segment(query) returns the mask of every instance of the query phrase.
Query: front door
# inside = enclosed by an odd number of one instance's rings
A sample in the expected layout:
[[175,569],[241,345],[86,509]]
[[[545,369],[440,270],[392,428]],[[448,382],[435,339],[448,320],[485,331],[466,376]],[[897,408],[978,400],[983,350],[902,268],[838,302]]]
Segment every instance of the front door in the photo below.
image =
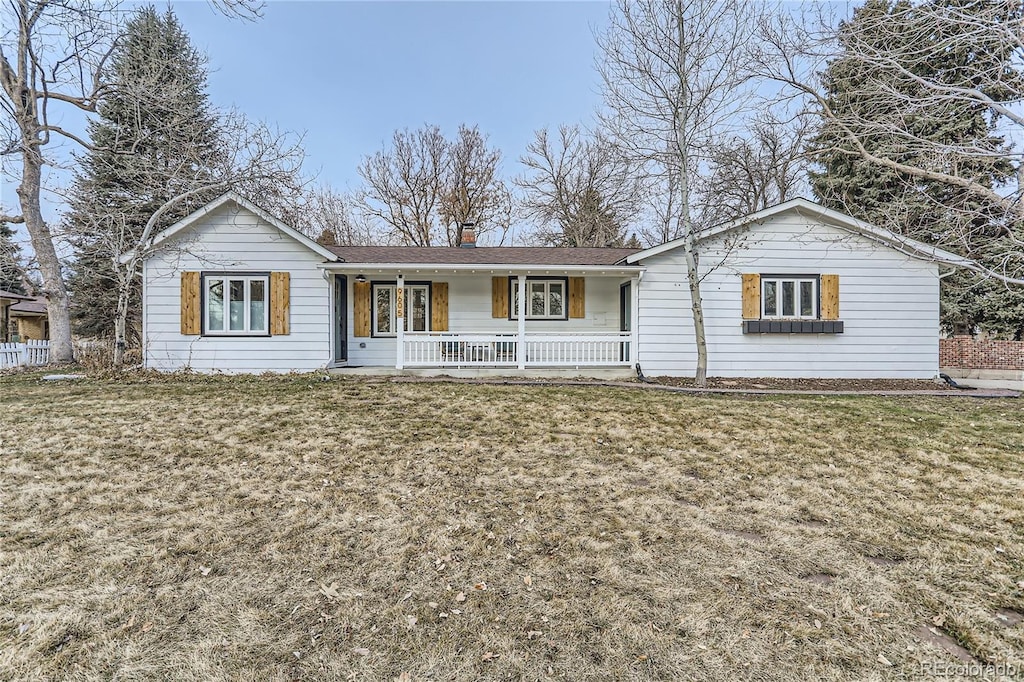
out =
[[347,277],[343,275],[335,275],[334,306],[333,314],[334,322],[334,363],[343,363],[347,361]]
[[[625,332],[631,331],[632,313],[631,308],[632,304],[631,285],[628,281],[620,286],[620,331]],[[629,341],[621,343],[620,360],[625,361],[630,357],[629,352]]]

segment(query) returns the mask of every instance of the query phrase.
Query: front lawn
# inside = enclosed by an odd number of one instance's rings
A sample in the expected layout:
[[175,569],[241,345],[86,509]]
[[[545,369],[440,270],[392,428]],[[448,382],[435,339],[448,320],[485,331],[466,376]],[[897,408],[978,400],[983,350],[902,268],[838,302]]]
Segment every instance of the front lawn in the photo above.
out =
[[708,397],[614,388],[497,386],[312,378],[131,378],[121,381],[43,382],[25,375],[0,379],[0,679],[356,679],[360,680],[607,679],[915,679],[969,664],[1024,675],[1024,463],[1024,401],[954,398]]

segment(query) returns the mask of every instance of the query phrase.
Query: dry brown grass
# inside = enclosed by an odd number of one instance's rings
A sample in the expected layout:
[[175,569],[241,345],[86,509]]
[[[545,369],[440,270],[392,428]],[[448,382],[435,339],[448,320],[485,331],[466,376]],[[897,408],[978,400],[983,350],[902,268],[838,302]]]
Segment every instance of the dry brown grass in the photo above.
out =
[[930,665],[958,660],[914,634],[923,624],[950,635],[978,662],[1024,670],[1024,626],[997,621],[996,609],[1024,612],[1024,402],[1011,400],[766,397],[702,397],[626,389],[512,387],[301,378],[149,378],[51,384],[23,375],[0,379],[0,679],[324,679],[394,680],[586,679],[878,679],[925,677]]

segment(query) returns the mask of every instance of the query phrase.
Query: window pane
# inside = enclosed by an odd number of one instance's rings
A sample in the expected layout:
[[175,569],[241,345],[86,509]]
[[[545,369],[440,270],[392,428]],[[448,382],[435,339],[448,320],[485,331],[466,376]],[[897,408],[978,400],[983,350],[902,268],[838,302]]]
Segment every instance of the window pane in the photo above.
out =
[[240,331],[245,330],[245,280],[229,280],[229,329],[233,331]]
[[814,316],[813,286],[813,281],[800,281],[800,315],[804,317],[810,317]]
[[542,282],[529,282],[530,300],[530,316],[545,316],[545,284]]
[[265,290],[266,288],[264,280],[250,280],[250,331],[265,331],[266,327],[265,322],[265,313],[266,309]]
[[409,297],[408,305],[412,320],[411,327],[413,331],[427,331],[427,287],[413,287],[408,291]]
[[208,291],[207,302],[209,331],[224,331],[224,285],[223,280],[210,280],[208,286]]
[[517,282],[513,281],[511,285],[512,291],[512,299],[513,303],[512,308],[512,317],[517,318],[519,314],[519,290]]
[[795,282],[791,281],[782,281],[782,313],[783,317],[791,317],[795,315]]
[[777,281],[769,280],[764,281],[764,294],[763,298],[764,304],[764,315],[770,317],[778,315],[777,306]]
[[563,317],[563,284],[560,282],[552,282],[549,286],[549,314],[553,316]]
[[376,319],[378,333],[393,333],[391,321],[392,307],[392,293],[393,289],[388,287],[380,287],[376,289]]

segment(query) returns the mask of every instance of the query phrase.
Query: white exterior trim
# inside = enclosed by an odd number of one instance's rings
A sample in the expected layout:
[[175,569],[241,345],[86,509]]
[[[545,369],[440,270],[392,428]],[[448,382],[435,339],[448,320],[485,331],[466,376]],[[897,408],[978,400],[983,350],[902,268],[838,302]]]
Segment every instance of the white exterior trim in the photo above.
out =
[[[962,267],[973,267],[973,261],[941,249],[869,224],[837,211],[831,210],[804,198],[797,198],[699,232],[696,239],[701,242],[713,239],[725,233],[751,224],[760,222],[791,211],[810,216],[857,234],[870,238],[909,256],[922,260],[939,262]],[[626,262],[632,264],[680,247],[683,239],[676,239],[628,256]]]
[[338,261],[340,258],[318,243],[282,222],[278,219],[234,192],[227,192],[211,202],[178,221],[152,238],[150,248],[155,249],[158,245],[182,231],[187,229],[202,218],[230,202],[234,203],[243,208],[253,213],[262,220],[329,261]]
[[556,276],[569,273],[631,277],[644,270],[643,266],[599,265],[503,264],[462,264],[440,263],[369,263],[335,262],[318,265],[327,272],[373,274],[398,273],[439,274],[548,275]]

